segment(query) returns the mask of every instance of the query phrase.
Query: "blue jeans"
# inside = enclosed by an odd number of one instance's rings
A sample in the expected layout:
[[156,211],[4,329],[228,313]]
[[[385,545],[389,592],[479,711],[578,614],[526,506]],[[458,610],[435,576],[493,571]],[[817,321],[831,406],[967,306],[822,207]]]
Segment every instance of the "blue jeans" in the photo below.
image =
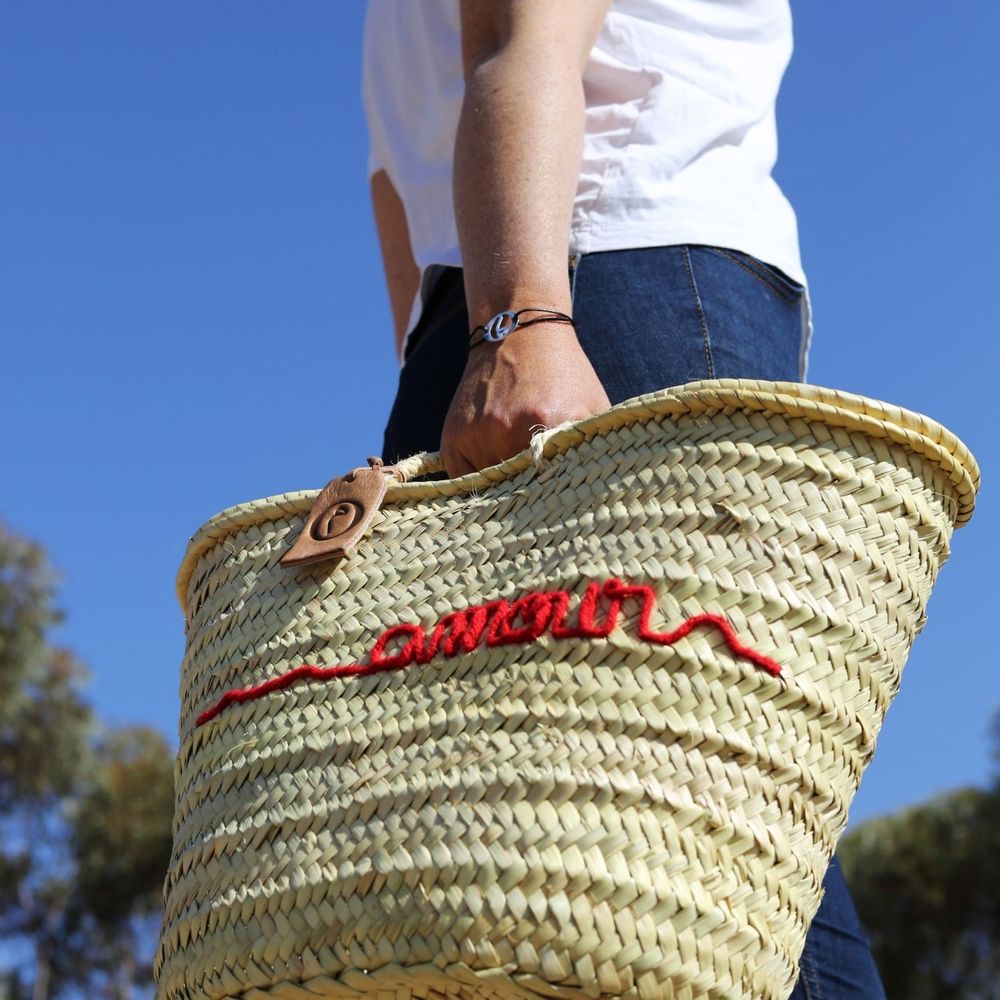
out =
[[[570,259],[569,274],[576,330],[581,344],[613,404],[646,392],[699,379],[734,377],[797,381],[803,380],[804,289],[779,270],[745,254],[724,248],[687,245],[597,252]],[[444,418],[464,368],[469,327],[461,269],[441,268],[428,292],[420,319],[410,338],[396,398],[385,431],[383,458],[390,463],[417,452],[438,450]],[[836,858],[825,876],[823,901],[808,934],[799,979],[790,1000],[886,1000],[870,949]]]

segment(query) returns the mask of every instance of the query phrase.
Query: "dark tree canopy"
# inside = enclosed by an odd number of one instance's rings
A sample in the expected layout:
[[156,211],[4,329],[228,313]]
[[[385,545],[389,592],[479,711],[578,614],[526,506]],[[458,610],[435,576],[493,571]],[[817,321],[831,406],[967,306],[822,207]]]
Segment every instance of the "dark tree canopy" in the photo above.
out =
[[54,579],[41,548],[9,533],[0,523],[0,682],[5,697],[0,698],[0,816],[6,816],[15,808],[31,804],[39,806],[70,793],[79,774],[93,720],[90,710],[78,692],[87,673],[69,652],[51,646],[47,638],[48,630],[61,619],[53,604]]
[[[870,937],[889,1000],[1000,1000],[1000,784],[997,780],[989,790],[970,788],[954,791],[897,814],[869,821],[843,840],[838,852],[858,910]],[[997,715],[996,753],[1000,758],[1000,714]]]
[[0,938],[3,942],[0,1000],[54,1000],[59,997],[130,998],[131,984],[151,984],[150,956],[161,916],[163,879],[169,860],[173,786],[173,756],[163,736],[148,728],[105,729],[81,694],[88,674],[71,653],[52,644],[49,631],[61,619],[54,602],[55,581],[42,549],[0,526],[0,703]]
[[83,908],[104,925],[114,927],[134,915],[155,914],[162,906],[162,887],[171,852],[171,819],[173,808],[173,757],[162,735],[143,727],[114,730],[100,740],[97,747],[98,764],[75,804],[72,816],[72,849],[77,875],[77,891]]

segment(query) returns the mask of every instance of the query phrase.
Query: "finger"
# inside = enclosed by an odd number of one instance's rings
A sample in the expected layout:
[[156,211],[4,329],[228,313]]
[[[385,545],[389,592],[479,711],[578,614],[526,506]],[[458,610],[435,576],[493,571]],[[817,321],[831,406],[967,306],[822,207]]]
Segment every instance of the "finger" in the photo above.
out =
[[442,452],[442,455],[447,473],[450,478],[457,478],[463,475],[473,472],[478,471],[477,467],[457,449],[452,449],[446,454]]
[[500,464],[528,447],[531,436],[527,426],[506,428],[487,438],[478,437],[469,443],[472,447],[467,450],[466,454],[477,471]]

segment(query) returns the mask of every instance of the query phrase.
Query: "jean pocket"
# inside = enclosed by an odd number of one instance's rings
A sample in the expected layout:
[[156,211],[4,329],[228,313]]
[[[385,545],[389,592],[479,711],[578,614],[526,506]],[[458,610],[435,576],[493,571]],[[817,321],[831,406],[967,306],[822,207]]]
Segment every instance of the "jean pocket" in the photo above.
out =
[[748,271],[784,300],[790,303],[800,302],[805,292],[804,286],[790,277],[780,269],[744,252],[727,248],[707,247],[705,248],[736,263]]

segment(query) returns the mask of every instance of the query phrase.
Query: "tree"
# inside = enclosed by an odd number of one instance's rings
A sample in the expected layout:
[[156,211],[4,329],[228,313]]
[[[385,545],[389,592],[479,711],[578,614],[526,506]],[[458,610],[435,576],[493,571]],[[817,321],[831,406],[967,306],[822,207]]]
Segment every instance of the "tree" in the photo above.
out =
[[[1000,996],[1000,777],[986,790],[964,787],[897,814],[867,822],[843,840],[838,851],[857,908],[872,942],[873,951],[890,1000],[998,1000]],[[1000,763],[1000,712],[994,728],[996,760]]]
[[[71,910],[84,933],[93,968],[107,980],[109,996],[129,998],[129,983],[146,984],[152,983],[151,944],[162,919],[162,888],[172,849],[171,820],[173,809],[173,757],[162,735],[144,727],[131,727],[110,732],[97,742],[96,765],[71,809],[71,847],[76,870]],[[66,970],[64,977],[71,980],[73,970]]]
[[18,938],[40,942],[34,949],[33,997],[46,997],[49,991],[49,957],[43,943],[55,926],[67,890],[66,869],[56,829],[62,803],[75,792],[80,775],[86,770],[88,741],[94,718],[78,692],[86,671],[68,652],[49,645],[47,632],[60,618],[53,605],[53,577],[40,548],[0,528],[0,684],[5,695],[0,701],[0,822],[3,834],[0,855],[0,933],[5,939]]
[[0,963],[0,1000],[57,1000],[77,988],[90,997],[129,998],[132,983],[151,983],[149,945],[153,924],[159,924],[163,878],[169,861],[173,757],[162,735],[143,727],[110,730],[102,726],[81,693],[88,674],[71,653],[50,643],[49,631],[61,619],[54,603],[55,580],[42,549],[0,526],[0,764]]

